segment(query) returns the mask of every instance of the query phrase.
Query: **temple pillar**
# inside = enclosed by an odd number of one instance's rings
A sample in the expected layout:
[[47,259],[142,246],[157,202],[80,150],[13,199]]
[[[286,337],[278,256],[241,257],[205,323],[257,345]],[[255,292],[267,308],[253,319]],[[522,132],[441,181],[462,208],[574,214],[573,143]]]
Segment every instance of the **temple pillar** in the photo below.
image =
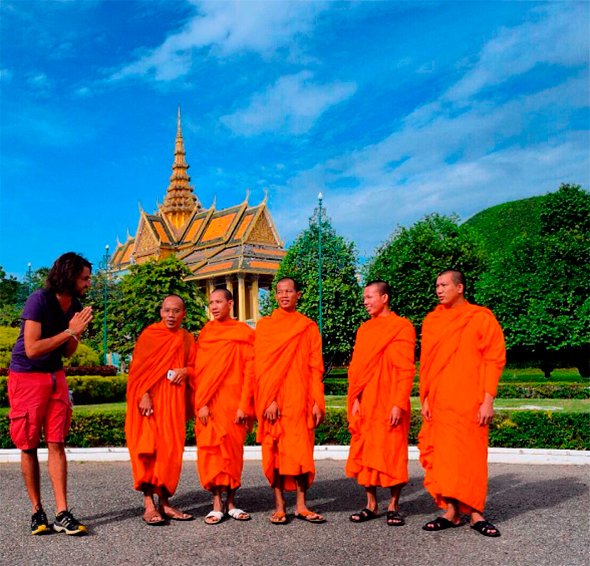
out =
[[253,275],[251,285],[251,308],[252,318],[256,324],[257,320],[258,322],[259,316],[259,308],[258,301],[259,287],[258,283],[259,275]]
[[246,321],[246,304],[247,296],[246,298],[245,278],[244,274],[239,273],[238,276],[238,320],[244,322]]

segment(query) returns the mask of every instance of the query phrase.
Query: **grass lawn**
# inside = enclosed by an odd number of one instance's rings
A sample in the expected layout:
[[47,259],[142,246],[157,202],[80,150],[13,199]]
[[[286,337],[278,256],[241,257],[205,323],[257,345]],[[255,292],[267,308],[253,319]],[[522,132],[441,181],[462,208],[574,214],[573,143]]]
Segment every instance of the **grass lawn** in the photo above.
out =
[[[590,413],[590,400],[586,399],[582,400],[574,399],[497,399],[494,404],[496,410],[540,410],[579,413]],[[346,407],[346,396],[327,396],[326,400],[328,408],[343,409]],[[419,398],[411,397],[411,408],[416,411],[420,408]]]
[[[590,399],[496,399],[495,404],[495,410],[538,410],[555,411],[573,413],[590,413]],[[73,408],[76,415],[90,415],[98,413],[107,413],[124,414],[126,410],[126,402],[113,403],[90,405],[78,405]],[[326,403],[328,408],[339,409],[346,409],[346,396],[326,396]],[[413,410],[418,411],[420,407],[419,397],[411,397],[411,405]],[[0,416],[7,416],[9,408],[0,408]]]
[[[555,369],[552,373],[549,379],[545,378],[543,373],[540,369],[532,368],[515,369],[507,368],[503,372],[499,383],[548,383],[546,382],[585,383],[590,384],[590,379],[581,377],[577,369],[573,368],[565,368]],[[327,379],[345,379],[347,374],[346,368],[335,368],[327,377]],[[415,377],[415,381],[418,382],[418,371]]]

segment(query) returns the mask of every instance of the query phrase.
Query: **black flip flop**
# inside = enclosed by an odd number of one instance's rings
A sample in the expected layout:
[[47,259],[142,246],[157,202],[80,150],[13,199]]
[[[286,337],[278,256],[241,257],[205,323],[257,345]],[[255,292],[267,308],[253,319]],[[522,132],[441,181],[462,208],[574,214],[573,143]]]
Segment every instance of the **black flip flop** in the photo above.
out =
[[471,528],[475,530],[484,536],[491,537],[497,537],[501,536],[500,531],[491,523],[485,520],[481,520],[471,525]]
[[394,510],[395,511],[387,511],[386,517],[386,521],[388,526],[401,526],[405,525],[405,521],[399,512]]
[[360,523],[375,519],[380,515],[367,508],[365,508],[360,511],[351,515],[349,519],[354,523]]
[[445,530],[451,528],[455,528],[461,526],[461,524],[456,524],[443,517],[437,517],[437,518],[425,524],[422,528],[423,530],[432,532],[437,531]]

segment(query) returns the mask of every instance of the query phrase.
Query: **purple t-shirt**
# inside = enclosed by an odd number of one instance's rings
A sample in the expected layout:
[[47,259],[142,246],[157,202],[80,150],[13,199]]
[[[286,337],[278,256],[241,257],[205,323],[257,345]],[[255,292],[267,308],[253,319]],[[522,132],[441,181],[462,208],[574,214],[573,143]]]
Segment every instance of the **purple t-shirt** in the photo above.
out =
[[52,351],[33,360],[26,355],[24,344],[24,327],[26,319],[41,323],[41,339],[52,337],[66,330],[73,315],[83,308],[79,300],[74,297],[68,311],[64,313],[54,293],[45,289],[39,289],[31,294],[26,301],[21,317],[22,321],[19,335],[12,352],[10,370],[17,372],[54,372],[63,368],[62,358],[64,354],[66,343]]

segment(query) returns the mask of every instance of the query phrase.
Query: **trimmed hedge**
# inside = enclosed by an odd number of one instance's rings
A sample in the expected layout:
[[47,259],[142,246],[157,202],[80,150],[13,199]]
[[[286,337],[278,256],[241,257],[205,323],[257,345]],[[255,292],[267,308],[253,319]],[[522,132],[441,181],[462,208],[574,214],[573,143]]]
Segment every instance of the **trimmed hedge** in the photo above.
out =
[[[64,368],[66,375],[71,376],[86,376],[90,375],[107,376],[113,376],[117,375],[118,371],[116,366],[108,365],[97,365],[75,366],[69,366],[65,365]],[[9,371],[8,367],[0,367],[0,376],[7,376]]]
[[[498,412],[490,429],[490,447],[590,450],[590,431],[588,414],[559,413],[543,411]],[[124,423],[125,417],[124,413],[97,414],[90,416],[77,416],[75,410],[67,446],[86,447],[125,446]],[[325,445],[347,445],[350,441],[350,435],[347,428],[346,411],[341,410],[329,410],[325,422],[316,430],[316,444]],[[0,420],[0,448],[13,448],[8,432],[8,418],[4,415]],[[415,445],[421,422],[420,414],[416,410],[412,415],[409,439],[411,445]],[[195,445],[193,420],[187,424],[187,445]],[[254,445],[254,433],[249,433],[247,440],[248,445]]]
[[[127,376],[123,375],[104,376],[100,375],[67,376],[69,388],[73,391],[74,403],[79,405],[109,403],[125,401],[125,395]],[[575,383],[556,383],[543,383],[499,384],[497,398],[504,399],[512,398],[525,399],[590,399],[590,388],[587,384]],[[325,395],[346,395],[347,389],[347,381],[341,379],[327,378],[325,382]],[[0,376],[0,407],[8,407],[7,388],[7,377]],[[418,383],[413,383],[412,396],[418,396]],[[116,369],[111,366],[102,366],[107,372]]]
[[[68,385],[69,389],[73,391],[74,403],[80,405],[108,403],[125,401],[126,393],[127,375],[118,375],[106,377],[98,375],[87,375],[85,376],[67,376]],[[0,375],[0,407],[8,407],[7,377]]]
[[[498,387],[497,398],[510,399],[590,399],[590,385],[582,383],[572,383],[552,382],[542,383],[532,382],[530,383],[500,383]],[[347,391],[348,383],[345,379],[327,377],[324,383],[326,395],[346,395]],[[415,397],[419,396],[419,385],[415,382],[412,388],[411,396]]]

